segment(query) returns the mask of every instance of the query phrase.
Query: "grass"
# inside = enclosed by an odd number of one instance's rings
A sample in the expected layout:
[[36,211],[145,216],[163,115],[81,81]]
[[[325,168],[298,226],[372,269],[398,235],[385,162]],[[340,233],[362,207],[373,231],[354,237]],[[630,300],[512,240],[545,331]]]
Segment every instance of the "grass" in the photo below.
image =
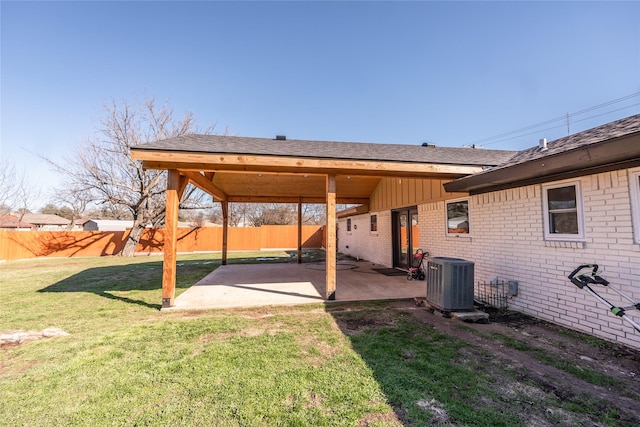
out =
[[[524,413],[513,409],[519,402],[505,398],[496,387],[499,382],[478,357],[463,358],[467,345],[415,320],[408,312],[388,309],[388,303],[382,302],[188,312],[160,312],[162,263],[157,257],[117,258],[47,259],[0,263],[0,332],[12,330],[39,330],[49,327],[63,328],[71,336],[41,340],[0,349],[0,425],[74,425],[289,426],[400,426],[445,425],[510,426],[526,425],[528,421]],[[177,295],[220,265],[219,254],[179,255]],[[291,254],[285,252],[231,253],[229,263],[289,261]],[[503,374],[511,381],[517,375],[506,369]]]
[[[350,335],[353,348],[365,359],[399,418],[409,425],[429,425],[434,422],[463,425],[510,426],[525,425],[515,413],[506,413],[491,405],[478,405],[479,399],[497,395],[487,374],[479,373],[474,368],[457,363],[463,342],[454,340],[426,325],[417,322],[405,313],[396,313],[386,322],[384,309],[372,309],[359,312],[334,315],[341,325],[346,325],[345,332]],[[349,327],[352,322],[363,327],[362,333],[355,332]],[[434,407],[446,409],[446,417],[443,411],[439,420]],[[432,410],[425,410],[428,405]]]

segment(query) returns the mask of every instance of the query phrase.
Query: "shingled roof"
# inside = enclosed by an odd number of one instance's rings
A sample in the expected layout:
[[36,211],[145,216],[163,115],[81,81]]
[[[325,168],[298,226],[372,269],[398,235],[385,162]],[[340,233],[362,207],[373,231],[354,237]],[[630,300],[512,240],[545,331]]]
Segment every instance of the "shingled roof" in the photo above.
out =
[[519,152],[508,161],[498,166],[497,168],[504,168],[534,160],[570,151],[640,131],[640,114],[632,116],[581,132],[549,142],[546,150],[541,150],[539,146],[533,147]]
[[44,225],[49,225],[62,226],[69,225],[72,221],[54,214],[24,214],[23,220],[29,223],[41,226]]
[[539,146],[533,147],[519,152],[503,163],[488,170],[458,179],[444,185],[447,191],[461,191],[482,192],[534,182],[540,182],[587,173],[593,173],[604,168],[619,168],[640,162],[640,114],[638,114],[546,143],[546,149]]
[[502,150],[490,150],[467,148],[459,148],[398,144],[389,144],[282,139],[261,138],[217,135],[206,135],[192,134],[135,146],[136,150],[163,151],[197,153],[210,153],[249,155],[278,156],[284,157],[384,161],[462,165],[491,166],[500,164],[511,158],[517,152]]
[[34,228],[35,226],[34,224],[28,223],[24,221],[20,221],[18,217],[14,215],[7,214],[5,215],[0,215],[0,229],[9,229],[30,228]]

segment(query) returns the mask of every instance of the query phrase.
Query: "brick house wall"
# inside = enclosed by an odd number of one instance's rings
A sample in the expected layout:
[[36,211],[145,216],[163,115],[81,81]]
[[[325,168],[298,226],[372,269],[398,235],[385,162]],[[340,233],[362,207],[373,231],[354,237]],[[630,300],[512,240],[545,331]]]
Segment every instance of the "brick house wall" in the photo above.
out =
[[[599,263],[602,274],[611,284],[636,300],[640,300],[640,245],[634,244],[628,170],[619,170],[568,180],[581,184],[585,235],[584,241],[548,241],[544,240],[542,185],[535,185],[482,194],[469,197],[471,232],[469,237],[447,236],[445,232],[445,202],[432,203],[419,206],[421,240],[433,256],[447,256],[463,258],[475,262],[475,282],[487,282],[495,278],[519,281],[519,294],[509,301],[510,308],[542,319],[609,340],[640,348],[640,335],[626,322],[610,313],[607,307],[597,301],[584,290],[580,290],[566,278],[580,264]],[[629,306],[629,303],[607,288],[600,286],[595,290],[614,305]],[[629,311],[630,315],[640,321],[640,311]]]
[[[636,300],[640,300],[640,244],[634,242],[628,169],[574,178],[567,182],[580,182],[585,235],[581,241],[546,241],[544,235],[543,214],[543,185],[539,184],[469,196],[470,235],[446,235],[445,201],[435,201],[418,205],[419,219],[419,237],[422,248],[434,256],[458,257],[475,262],[475,282],[488,282],[495,278],[519,281],[519,294],[509,300],[509,308],[553,323],[640,349],[640,335],[624,320],[611,314],[607,307],[569,281],[567,277],[579,264],[598,263],[603,275],[611,284]],[[378,215],[378,234],[369,233],[369,214],[352,217],[352,232],[346,232],[346,218],[339,220],[339,252],[387,266],[392,266],[391,211],[373,212]],[[622,299],[608,288],[600,286],[595,288],[598,293],[616,305],[629,306],[629,302]],[[632,318],[640,322],[640,311],[628,311]]]

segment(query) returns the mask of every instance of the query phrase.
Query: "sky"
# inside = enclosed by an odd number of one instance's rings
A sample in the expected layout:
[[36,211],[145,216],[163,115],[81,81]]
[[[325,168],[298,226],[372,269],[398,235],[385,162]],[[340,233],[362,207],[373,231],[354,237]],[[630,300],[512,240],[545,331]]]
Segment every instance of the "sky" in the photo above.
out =
[[1,1],[0,6],[0,154],[44,191],[34,207],[42,206],[62,179],[38,155],[62,162],[71,150],[96,134],[105,102],[134,102],[150,95],[172,106],[177,116],[192,111],[202,129],[215,124],[217,131],[242,136],[273,137],[277,134],[296,139],[416,144],[427,142],[454,147],[476,144],[486,149],[520,150],[537,145],[540,138],[551,140],[640,112],[640,2],[482,2],[363,2],[218,2],[210,1],[188,2],[21,2]]

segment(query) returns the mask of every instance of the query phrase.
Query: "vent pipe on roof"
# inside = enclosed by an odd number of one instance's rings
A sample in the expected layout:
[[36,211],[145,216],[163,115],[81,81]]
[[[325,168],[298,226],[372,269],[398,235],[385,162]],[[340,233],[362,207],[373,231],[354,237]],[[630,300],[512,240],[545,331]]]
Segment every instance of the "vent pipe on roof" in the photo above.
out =
[[276,135],[276,140],[282,141],[286,140],[286,135]]
[[548,149],[547,142],[546,138],[543,138],[539,140],[539,151],[545,151]]

